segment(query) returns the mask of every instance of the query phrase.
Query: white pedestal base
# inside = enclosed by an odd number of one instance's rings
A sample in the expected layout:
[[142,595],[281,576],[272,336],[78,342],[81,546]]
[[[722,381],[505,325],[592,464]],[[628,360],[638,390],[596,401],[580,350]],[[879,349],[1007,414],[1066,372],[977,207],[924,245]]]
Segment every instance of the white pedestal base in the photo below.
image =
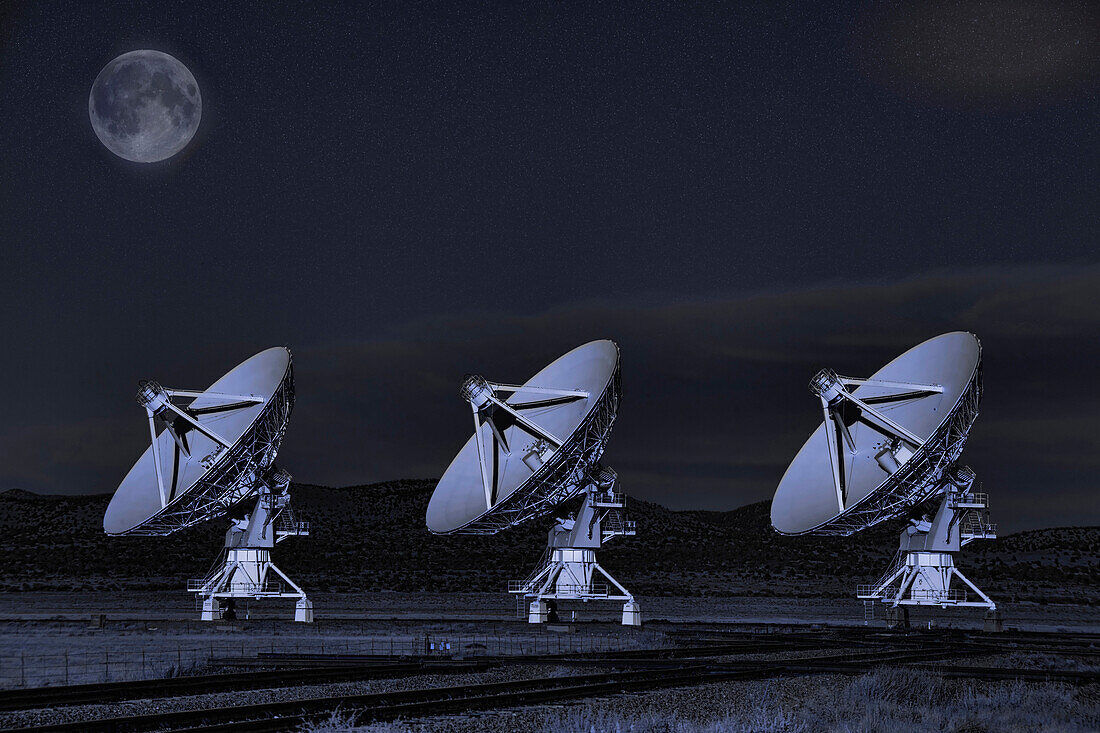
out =
[[311,623],[314,621],[313,610],[313,605],[311,601],[306,598],[301,598],[296,602],[295,615],[295,622]]
[[596,552],[607,540],[620,536],[634,536],[634,523],[626,519],[623,510],[623,495],[613,492],[614,472],[601,468],[591,484],[586,487],[582,504],[573,517],[559,519],[548,535],[547,552],[540,567],[524,581],[511,581],[508,591],[530,600],[528,620],[531,624],[558,620],[556,603],[563,601],[614,601],[625,602],[622,619],[623,625],[638,626],[641,622],[640,611],[631,593],[597,562]]
[[203,599],[201,621],[215,621],[221,619],[222,609],[220,604],[217,599],[212,597]]
[[971,540],[996,538],[995,525],[989,523],[984,512],[989,502],[984,494],[971,492],[975,475],[966,467],[954,467],[945,480],[940,507],[933,518],[912,519],[909,526],[899,535],[899,549],[894,565],[877,584],[857,586],[857,597],[864,600],[879,600],[891,606],[985,607],[991,612],[996,610],[996,604],[955,566],[954,557]]
[[622,624],[628,626],[641,626],[641,613],[639,604],[633,601],[628,601],[623,607]]
[[537,599],[530,603],[528,621],[533,624],[546,623],[548,619],[548,607],[547,602]]

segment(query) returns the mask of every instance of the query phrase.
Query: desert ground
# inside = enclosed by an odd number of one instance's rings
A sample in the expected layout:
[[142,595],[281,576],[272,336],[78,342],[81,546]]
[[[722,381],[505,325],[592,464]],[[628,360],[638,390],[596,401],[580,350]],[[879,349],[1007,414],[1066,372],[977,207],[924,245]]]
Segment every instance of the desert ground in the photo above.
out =
[[[606,563],[635,592],[645,623],[641,629],[620,626],[620,603],[561,604],[555,626],[530,626],[515,598],[499,590],[534,565],[544,539],[536,526],[488,538],[424,538],[422,517],[431,482],[399,482],[346,489],[298,487],[319,531],[280,550],[279,564],[306,589],[314,606],[315,624],[294,623],[293,600],[239,603],[234,621],[201,622],[194,596],[183,590],[184,578],[202,576],[221,540],[214,524],[166,538],[106,538],[99,525],[106,497],[43,497],[15,491],[0,494],[7,529],[0,568],[0,694],[44,686],[103,684],[267,670],[271,655],[363,655],[376,660],[499,660],[477,671],[417,672],[408,676],[306,683],[291,666],[279,686],[142,700],[34,708],[0,713],[0,729],[94,719],[245,704],[297,704],[309,698],[423,692],[496,683],[530,684],[608,672],[581,664],[595,652],[615,655],[710,643],[723,634],[781,638],[806,634],[839,638],[855,630],[918,645],[983,630],[984,609],[911,609],[912,636],[885,633],[885,607],[875,604],[872,613],[852,594],[857,583],[876,579],[896,545],[896,527],[877,528],[851,538],[804,540],[779,537],[769,528],[766,502],[726,513],[676,512],[636,502],[638,521],[667,543],[633,540],[608,550]],[[881,666],[853,674],[821,673],[589,694],[576,699],[457,713],[432,713],[363,727],[352,709],[340,703],[326,720],[310,719],[301,730],[444,731],[456,732],[529,730],[706,733],[713,731],[957,730],[1100,731],[1100,689],[1095,664],[1100,628],[1095,564],[1100,528],[1046,529],[1009,535],[965,554],[966,572],[999,603],[1007,631],[1072,639],[1078,654],[1024,650],[1007,634],[985,644],[1005,645],[998,653],[936,663],[1008,670],[1052,670],[1084,675],[1087,682],[958,679],[925,669]],[[732,657],[708,655],[690,663],[707,667],[822,655],[824,650],[760,651],[750,645]],[[367,502],[382,508],[371,525],[350,509]],[[72,527],[69,533],[42,534],[34,529],[47,523]],[[427,592],[455,587],[469,592]]]
[[[0,594],[0,686],[12,687],[157,677],[203,666],[212,658],[266,651],[330,653],[345,652],[419,654],[426,648],[461,656],[464,651],[508,654],[633,649],[668,644],[668,630],[703,625],[780,630],[789,627],[885,626],[884,608],[876,606],[874,619],[866,619],[864,603],[855,599],[797,599],[746,597],[641,597],[645,625],[640,630],[619,625],[620,604],[594,602],[562,607],[562,622],[574,620],[569,634],[552,633],[517,616],[516,599],[506,594],[477,593],[457,594],[391,593],[313,595],[316,623],[294,623],[292,601],[253,602],[239,608],[236,622],[201,622],[192,596],[182,591],[130,591],[113,593],[93,592],[29,592]],[[1005,608],[1006,628],[1022,631],[1100,633],[1100,607],[1088,605],[1017,603]],[[920,609],[910,612],[914,628],[982,629],[984,613],[981,609]]]

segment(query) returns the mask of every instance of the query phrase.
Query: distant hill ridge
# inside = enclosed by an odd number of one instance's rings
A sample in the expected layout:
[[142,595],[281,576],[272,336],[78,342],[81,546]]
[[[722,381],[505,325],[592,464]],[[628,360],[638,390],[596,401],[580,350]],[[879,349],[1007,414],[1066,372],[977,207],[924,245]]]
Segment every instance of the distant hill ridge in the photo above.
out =
[[[296,580],[319,592],[440,590],[502,591],[508,580],[525,576],[540,559],[551,520],[547,518],[490,536],[433,536],[425,529],[424,514],[435,480],[403,480],[337,489],[303,484],[293,486],[294,505],[312,524],[312,536],[288,540],[277,548],[278,563]],[[850,596],[856,583],[876,580],[894,553],[901,522],[888,523],[848,538],[784,537],[770,529],[768,501],[728,511],[673,511],[649,502],[629,500],[628,510],[640,529],[637,537],[616,540],[601,552],[601,561],[638,595],[755,595]],[[220,550],[226,524],[219,520],[164,538],[109,537],[102,532],[102,517],[110,496],[46,496],[11,489],[0,496],[0,590],[178,589],[187,577],[203,576]],[[1020,532],[994,541],[976,542],[962,553],[959,564],[979,586],[1005,600],[1063,599],[1089,603],[1097,591],[1100,527],[1070,527]]]

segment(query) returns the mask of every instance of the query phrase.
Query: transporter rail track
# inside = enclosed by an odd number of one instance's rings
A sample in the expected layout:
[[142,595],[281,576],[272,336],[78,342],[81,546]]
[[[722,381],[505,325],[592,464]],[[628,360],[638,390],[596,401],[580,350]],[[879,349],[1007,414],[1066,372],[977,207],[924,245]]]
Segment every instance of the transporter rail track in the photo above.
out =
[[726,642],[696,647],[677,647],[604,653],[537,655],[518,657],[479,657],[468,660],[444,659],[401,659],[392,657],[354,654],[305,654],[259,652],[255,657],[224,657],[211,660],[213,665],[226,668],[259,670],[253,671],[159,679],[7,690],[0,691],[0,711],[142,699],[150,699],[239,690],[285,687],[320,683],[403,677],[415,675],[476,672],[504,664],[532,664],[552,662],[569,662],[597,666],[643,666],[647,664],[667,665],[667,660],[728,655],[749,652],[806,650],[832,645],[803,641],[789,643],[774,640],[761,644],[750,642]]
[[[345,695],[99,719],[19,729],[25,731],[68,733],[79,731],[120,733],[157,730],[220,731],[290,731],[339,709],[355,714],[361,723],[573,700],[622,692],[700,685],[712,682],[823,674],[860,674],[882,664],[909,665],[947,677],[986,680],[1052,681],[1068,684],[1097,684],[1100,680],[1097,672],[1069,670],[1034,670],[949,664],[962,658],[1006,652],[999,638],[995,646],[990,639],[922,638],[895,636],[862,648],[844,643],[839,650],[833,638],[771,639],[771,646],[747,639],[686,647],[588,655],[550,655],[536,658],[480,659],[474,662],[437,661],[397,662],[389,660],[369,662],[351,655],[337,655],[330,666],[320,666],[319,655],[274,655],[278,670],[103,686],[81,686],[84,691],[48,688],[26,692],[25,702],[38,707],[72,704],[98,687],[99,701],[204,694],[230,678],[244,690],[335,679],[364,679],[446,671],[479,671],[495,665],[535,662],[550,662],[625,668],[569,677],[546,677],[519,681],[469,684],[391,692]],[[787,659],[724,659],[752,652],[794,651],[799,656]],[[1056,646],[1047,637],[1029,637],[1019,648]],[[1081,652],[1093,649],[1096,640],[1067,645]],[[16,705],[14,692],[7,701],[9,711]],[[164,694],[150,687],[164,685]]]
[[204,675],[159,679],[8,690],[0,691],[0,711],[8,711],[48,707],[206,694],[217,692],[286,687],[313,684],[400,677],[424,674],[461,673],[483,671],[490,666],[486,660],[461,661],[457,660],[441,660],[398,663],[359,664],[355,666],[339,665]]

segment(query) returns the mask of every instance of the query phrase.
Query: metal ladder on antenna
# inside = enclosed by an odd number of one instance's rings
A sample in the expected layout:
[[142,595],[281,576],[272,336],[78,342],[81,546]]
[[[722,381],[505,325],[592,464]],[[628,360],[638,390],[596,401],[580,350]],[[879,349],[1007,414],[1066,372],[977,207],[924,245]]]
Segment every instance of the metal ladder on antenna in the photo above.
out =
[[865,584],[857,585],[857,598],[865,599],[865,603],[871,603],[883,597],[883,593],[888,590],[885,586],[887,580],[894,576],[906,563],[906,553],[899,549],[892,558],[889,568],[875,584]]
[[[546,567],[552,563],[552,552],[548,550],[543,554],[542,558],[534,571],[525,579],[521,581],[517,580],[509,580],[509,593],[517,593],[532,585],[533,581],[541,574]],[[523,600],[524,596],[520,595],[517,600]]]
[[875,611],[876,601],[872,600],[864,600],[864,625],[871,625],[875,620]]

